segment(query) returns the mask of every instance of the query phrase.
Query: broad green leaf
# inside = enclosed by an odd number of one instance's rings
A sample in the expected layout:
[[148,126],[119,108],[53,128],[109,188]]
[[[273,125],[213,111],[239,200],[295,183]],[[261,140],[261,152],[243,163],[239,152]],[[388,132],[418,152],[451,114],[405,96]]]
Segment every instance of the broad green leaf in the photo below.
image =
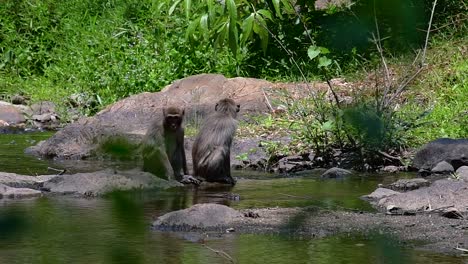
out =
[[319,49],[321,54],[327,54],[331,52],[326,48],[324,47],[319,47]]
[[324,56],[322,56],[319,58],[319,62],[318,66],[319,68],[321,67],[325,67],[329,66],[332,62],[330,59]]
[[215,47],[217,48],[223,46],[224,43],[227,37],[228,33],[228,22],[226,22],[222,24],[217,31],[218,34],[217,35],[215,42]]
[[231,22],[237,23],[237,8],[235,3],[234,0],[225,0],[228,12],[228,14],[230,18]]
[[255,21],[253,28],[253,31],[257,34],[259,35],[262,49],[265,54],[268,44],[268,36],[269,38],[268,32],[265,27],[266,27],[266,24],[263,18],[259,15],[255,15],[256,20]]
[[234,55],[236,55],[238,50],[238,34],[237,25],[230,22],[229,23],[229,33],[228,44],[231,51]]
[[210,19],[213,19],[215,14],[214,13],[214,0],[207,0],[206,3],[207,1],[208,12]]
[[175,1],[173,5],[169,8],[168,14],[170,17],[173,13],[178,4],[182,1],[180,0],[176,0],[178,1]]
[[243,21],[241,29],[242,29],[241,42],[243,44],[245,44],[247,40],[248,40],[252,33],[254,21],[254,14],[251,14]]
[[205,39],[209,38],[208,37],[209,32],[208,25],[208,14],[205,14],[201,16],[200,21],[200,28],[203,34]]
[[190,14],[191,10],[192,2],[191,0],[184,0],[185,4],[185,12],[187,20],[189,17],[190,19]]
[[186,39],[192,40],[196,40],[196,36],[195,31],[199,24],[200,20],[196,19],[195,18],[189,25],[186,31]]
[[312,60],[317,57],[320,53],[320,50],[315,46],[310,46],[308,49],[307,53],[309,58],[311,59],[309,60]]
[[295,8],[291,5],[290,0],[281,0],[282,5],[283,3],[284,9],[288,14],[293,14],[295,13],[294,9]]
[[275,10],[276,15],[281,19],[282,19],[282,16],[280,8],[280,0],[272,0],[273,5]]
[[260,14],[265,18],[269,18],[268,19],[272,20],[272,16],[270,12],[269,11],[264,9],[261,9],[256,12]]

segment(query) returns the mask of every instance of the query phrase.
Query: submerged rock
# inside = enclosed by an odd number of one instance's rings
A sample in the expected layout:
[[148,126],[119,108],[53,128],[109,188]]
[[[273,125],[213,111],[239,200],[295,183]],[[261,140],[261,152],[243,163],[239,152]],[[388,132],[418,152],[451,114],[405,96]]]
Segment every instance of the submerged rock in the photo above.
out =
[[23,188],[38,189],[42,187],[44,183],[54,177],[56,176],[54,175],[46,175],[34,176],[22,175],[14,173],[12,173],[0,172],[0,184],[3,184],[11,187],[18,188]]
[[43,183],[44,189],[53,193],[74,194],[89,196],[97,196],[117,190],[125,190],[151,188],[159,188],[164,189],[183,185],[175,181],[167,181],[154,176],[149,173],[137,170],[119,171],[109,169],[100,171],[85,173],[80,173],[69,175],[59,175]]
[[89,196],[98,196],[116,190],[125,190],[151,188],[165,189],[183,185],[175,181],[167,181],[156,177],[149,173],[138,170],[119,171],[108,169],[94,172],[58,175],[49,175],[31,176],[0,172],[0,184],[14,188],[25,188],[63,194],[73,194]]
[[338,178],[343,178],[347,176],[352,174],[352,172],[348,170],[335,167],[333,168],[331,168],[324,172],[320,177],[323,178],[327,179]]
[[205,203],[207,204],[196,204],[189,208],[168,213],[160,217],[153,223],[153,227],[157,229],[191,230],[194,229],[210,229],[227,228],[237,218],[243,217],[243,214],[231,208],[224,205]]
[[363,199],[372,202],[374,202],[378,201],[383,198],[394,195],[399,194],[401,193],[390,189],[384,188],[377,188],[375,191],[370,194],[362,196],[360,197]]
[[0,199],[16,199],[29,198],[38,197],[42,196],[42,192],[40,191],[28,188],[16,188],[12,187],[2,184],[0,184]]
[[388,185],[387,187],[392,190],[397,191],[404,192],[406,191],[418,189],[422,187],[427,187],[431,184],[428,180],[421,178],[416,178],[414,179],[400,179],[397,181]]

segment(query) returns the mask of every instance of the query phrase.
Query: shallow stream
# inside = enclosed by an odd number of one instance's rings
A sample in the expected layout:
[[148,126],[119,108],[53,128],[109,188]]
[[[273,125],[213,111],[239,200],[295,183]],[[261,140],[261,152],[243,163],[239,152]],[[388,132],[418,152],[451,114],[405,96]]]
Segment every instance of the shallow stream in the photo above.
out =
[[[233,175],[239,178],[238,184],[232,190],[219,188],[198,190],[191,188],[163,191],[139,191],[113,194],[105,197],[88,199],[57,195],[30,200],[0,200],[0,263],[235,263],[451,263],[465,263],[466,259],[427,252],[413,249],[385,234],[377,234],[364,237],[358,234],[329,237],[322,239],[307,239],[282,235],[263,235],[229,234],[207,238],[197,234],[164,233],[151,230],[150,225],[155,218],[167,212],[188,207],[195,203],[214,202],[225,204],[234,208],[287,207],[315,206],[336,210],[352,210],[373,211],[371,207],[358,197],[374,190],[378,183],[390,183],[400,177],[411,177],[411,175],[357,175],[343,180],[320,180],[317,174],[312,173],[288,178],[251,172],[237,172]],[[66,162],[45,161],[22,154],[25,148],[49,137],[51,133],[29,133],[25,134],[0,134],[0,171],[32,175],[55,173],[47,167],[58,168],[68,167]],[[124,167],[129,164],[73,161],[75,170],[82,165],[85,170],[107,166]],[[237,201],[228,198],[237,193],[241,199]]]

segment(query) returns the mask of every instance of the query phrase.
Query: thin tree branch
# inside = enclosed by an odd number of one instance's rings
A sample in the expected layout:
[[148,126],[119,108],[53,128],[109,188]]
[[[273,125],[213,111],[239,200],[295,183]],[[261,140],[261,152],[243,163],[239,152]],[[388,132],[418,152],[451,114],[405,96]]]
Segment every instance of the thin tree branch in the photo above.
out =
[[437,0],[434,0],[429,23],[426,36],[425,44],[424,48],[421,62],[421,66],[423,66],[424,65],[426,53],[428,42],[431,29],[433,17],[435,10],[437,2]]

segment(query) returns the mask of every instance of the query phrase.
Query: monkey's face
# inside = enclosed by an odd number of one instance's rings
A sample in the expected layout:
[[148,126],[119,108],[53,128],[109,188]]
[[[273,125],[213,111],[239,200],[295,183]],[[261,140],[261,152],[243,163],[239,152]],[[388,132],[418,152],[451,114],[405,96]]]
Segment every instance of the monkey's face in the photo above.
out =
[[178,115],[167,115],[165,119],[165,127],[170,129],[171,130],[175,131],[179,129],[181,125],[182,121],[182,118]]

